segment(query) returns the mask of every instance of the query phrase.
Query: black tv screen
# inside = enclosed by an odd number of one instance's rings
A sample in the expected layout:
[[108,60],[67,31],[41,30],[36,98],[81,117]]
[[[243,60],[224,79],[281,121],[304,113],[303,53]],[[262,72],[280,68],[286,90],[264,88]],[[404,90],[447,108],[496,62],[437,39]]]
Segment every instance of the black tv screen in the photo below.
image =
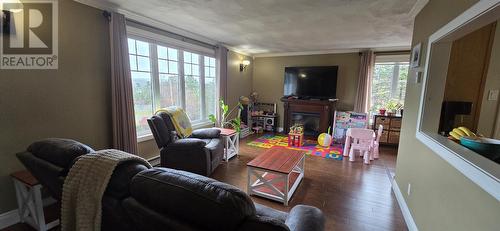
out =
[[313,67],[286,67],[285,71],[284,92],[285,96],[296,96],[300,98],[317,99],[332,99],[336,98],[337,76],[338,66],[317,66]]

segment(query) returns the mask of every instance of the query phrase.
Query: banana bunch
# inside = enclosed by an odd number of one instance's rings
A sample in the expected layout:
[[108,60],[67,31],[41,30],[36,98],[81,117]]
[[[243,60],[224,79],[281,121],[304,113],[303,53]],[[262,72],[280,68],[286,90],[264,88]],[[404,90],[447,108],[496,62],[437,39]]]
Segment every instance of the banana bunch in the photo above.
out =
[[469,136],[476,137],[476,134],[469,130],[468,128],[461,126],[462,127],[455,128],[451,131],[449,132],[450,138],[456,140],[460,140],[461,137],[465,136]]

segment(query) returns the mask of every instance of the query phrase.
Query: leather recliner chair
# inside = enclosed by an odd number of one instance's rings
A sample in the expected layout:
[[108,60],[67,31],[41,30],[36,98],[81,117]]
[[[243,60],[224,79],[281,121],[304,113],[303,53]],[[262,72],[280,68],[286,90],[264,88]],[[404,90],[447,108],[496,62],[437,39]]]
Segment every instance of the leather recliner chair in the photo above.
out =
[[187,138],[180,139],[176,131],[170,116],[164,112],[160,112],[147,120],[160,152],[160,166],[165,167],[192,172],[200,175],[209,176],[221,162],[224,154],[224,146],[220,134],[220,130],[215,128],[200,129],[194,130],[191,136]]
[[[145,166],[134,161],[127,161],[118,165],[112,176],[102,199],[102,230],[122,230],[127,231],[152,230],[214,231],[225,230],[248,231],[252,230],[267,231],[319,231],[324,230],[324,217],[321,211],[315,207],[300,205],[294,206],[288,214],[268,207],[253,203],[249,197],[242,191],[235,187],[206,177],[189,172],[165,168],[155,168],[149,169]],[[31,173],[58,199],[62,193],[62,184],[69,170],[78,157],[93,150],[87,146],[72,140],[51,139],[36,142],[29,147],[27,151],[16,154]]]

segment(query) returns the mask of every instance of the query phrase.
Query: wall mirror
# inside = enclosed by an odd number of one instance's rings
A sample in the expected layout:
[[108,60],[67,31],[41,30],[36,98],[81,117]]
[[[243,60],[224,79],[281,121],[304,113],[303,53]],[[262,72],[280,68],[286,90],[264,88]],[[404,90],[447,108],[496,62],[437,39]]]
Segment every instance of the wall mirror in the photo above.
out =
[[416,135],[419,140],[474,182],[500,201],[500,114],[499,110],[500,68],[500,1],[480,1],[429,37],[422,88],[422,93]]

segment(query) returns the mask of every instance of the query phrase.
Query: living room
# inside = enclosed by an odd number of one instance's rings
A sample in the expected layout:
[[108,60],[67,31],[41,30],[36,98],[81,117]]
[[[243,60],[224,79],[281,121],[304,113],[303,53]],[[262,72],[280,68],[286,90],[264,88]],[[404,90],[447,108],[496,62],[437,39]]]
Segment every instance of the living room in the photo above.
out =
[[[500,212],[499,152],[494,145],[500,134],[498,106],[500,37],[498,33],[500,1],[392,0],[362,1],[186,1],[2,0],[2,46],[0,76],[0,230],[82,230],[86,229],[121,230],[475,230],[497,230]],[[76,198],[94,206],[83,208]],[[476,146],[479,140],[487,145],[487,150]],[[106,167],[107,175],[95,170]],[[22,47],[33,48],[25,54]],[[364,133],[367,141],[358,141]],[[79,216],[88,212],[96,216]]]

